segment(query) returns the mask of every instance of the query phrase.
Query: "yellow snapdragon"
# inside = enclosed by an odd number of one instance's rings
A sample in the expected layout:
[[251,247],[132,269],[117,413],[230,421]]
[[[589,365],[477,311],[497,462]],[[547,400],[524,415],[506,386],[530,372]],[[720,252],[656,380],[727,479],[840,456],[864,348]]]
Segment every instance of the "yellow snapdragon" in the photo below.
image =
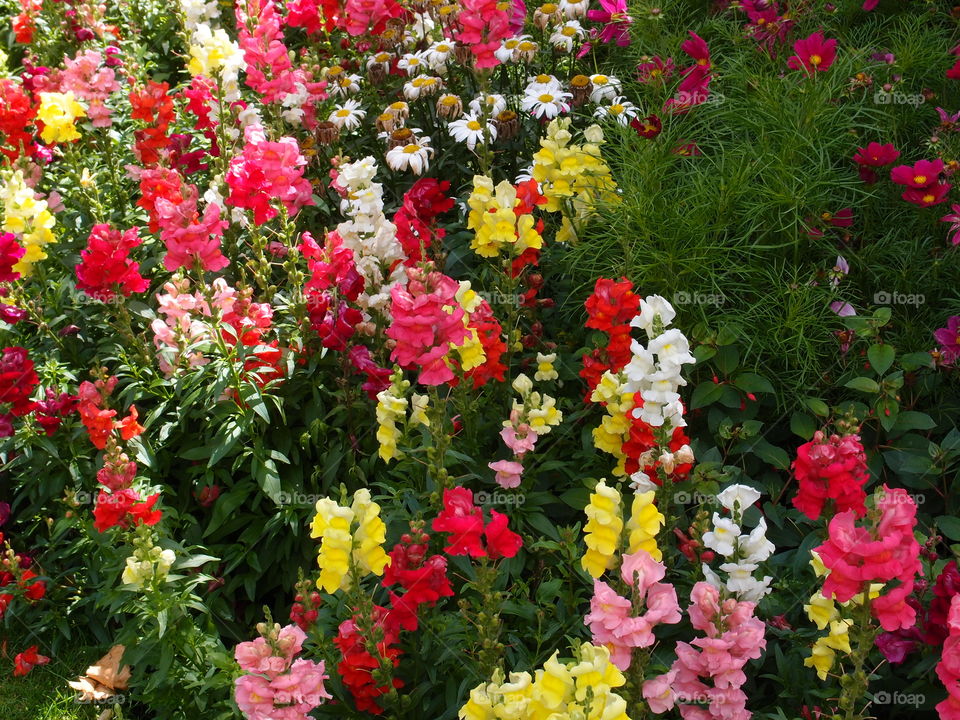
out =
[[629,535],[628,540],[628,553],[634,553],[643,550],[651,555],[658,563],[662,558],[662,553],[657,544],[656,538],[665,522],[665,517],[654,505],[655,491],[651,490],[647,492],[635,494],[631,509],[631,516],[626,526]]
[[311,537],[322,539],[317,559],[321,574],[317,582],[318,587],[331,594],[338,590],[350,588],[351,579],[351,561],[356,572],[355,581],[368,574],[381,575],[389,559],[383,548],[387,529],[380,517],[380,506],[372,500],[368,489],[360,489],[355,492],[352,507],[345,507],[328,498],[318,500],[316,507],[317,512],[312,522]]
[[497,257],[505,247],[516,257],[529,248],[541,249],[544,240],[536,228],[537,224],[532,214],[515,215],[514,209],[519,203],[516,188],[507,181],[503,181],[494,187],[492,180],[485,176],[475,176],[473,191],[468,199],[469,212],[467,225],[474,233],[470,248],[483,257]]
[[629,438],[631,423],[628,415],[634,406],[634,393],[625,391],[625,379],[621,373],[613,373],[606,371],[591,396],[591,401],[597,403],[605,403],[605,414],[600,425],[592,431],[595,447],[614,456],[617,460],[617,464],[613,472],[617,477],[626,475],[625,465],[627,457],[623,450],[623,445]]
[[619,547],[624,524],[621,514],[621,496],[618,490],[607,485],[602,479],[596,486],[585,509],[587,521],[584,527],[586,551],[581,560],[582,567],[594,578],[599,578],[603,572],[616,566],[616,552]]
[[174,551],[169,549],[164,550],[158,546],[154,546],[147,548],[136,548],[134,554],[127,558],[126,565],[121,578],[123,583],[141,588],[146,584],[164,579],[168,574],[176,558]]
[[3,178],[0,184],[0,200],[3,206],[2,230],[17,235],[20,243],[26,251],[12,269],[26,279],[32,274],[34,265],[47,257],[44,247],[57,241],[52,231],[55,221],[46,201],[35,197],[35,192],[26,184],[21,170],[14,170]]
[[41,92],[37,116],[44,124],[44,128],[41,133],[41,137],[45,143],[68,142],[79,139],[80,135],[75,126],[75,120],[86,116],[86,108],[76,100],[72,92],[63,93],[55,92]]

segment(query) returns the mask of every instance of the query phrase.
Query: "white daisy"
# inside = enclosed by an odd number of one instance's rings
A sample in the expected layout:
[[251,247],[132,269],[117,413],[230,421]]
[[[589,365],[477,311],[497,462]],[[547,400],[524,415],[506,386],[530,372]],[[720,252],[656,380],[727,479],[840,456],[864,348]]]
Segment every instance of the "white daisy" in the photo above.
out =
[[472,151],[478,142],[483,144],[487,139],[491,142],[496,139],[497,133],[493,123],[487,121],[486,126],[486,137],[485,139],[484,125],[475,114],[467,114],[460,119],[449,123],[448,130],[451,136],[458,142],[465,142],[468,148]]
[[625,126],[634,118],[639,114],[639,109],[624,98],[619,96],[614,99],[612,104],[608,106],[602,105],[598,107],[593,116],[602,119],[614,119],[620,124]]
[[541,74],[528,79],[528,83],[524,91],[525,95],[535,95],[547,92],[552,93],[563,92],[563,87],[561,83],[555,76],[547,74]]
[[416,75],[424,71],[427,66],[426,60],[418,53],[405,53],[398,62],[398,69],[405,71],[408,76]]
[[581,24],[576,20],[568,20],[568,21],[556,27],[549,40],[553,47],[567,53],[571,52],[575,43],[584,38],[585,32]]
[[559,6],[561,11],[570,19],[585,18],[589,5],[589,0],[560,0]]
[[429,96],[434,94],[443,88],[443,81],[439,78],[431,76],[419,76],[404,84],[403,91],[404,96],[409,100],[415,100],[423,96]]
[[539,50],[539,45],[535,42],[531,40],[521,40],[518,44],[516,50],[516,56],[518,60],[529,62],[533,60]]
[[486,108],[485,116],[494,117],[505,110],[507,106],[506,98],[502,95],[498,94],[489,94],[484,96],[478,96],[469,103],[469,109],[475,114],[480,115],[482,107]]
[[508,38],[502,41],[501,47],[494,52],[495,57],[502,63],[514,62],[518,59],[517,54],[517,49],[521,41],[530,38],[526,35],[522,35],[514,38]]
[[328,87],[329,92],[333,95],[346,96],[359,92],[361,77],[355,74],[344,74],[339,75],[332,81]]
[[571,93],[547,90],[538,94],[525,95],[521,103],[521,109],[530,112],[534,117],[539,118],[553,119],[562,113],[568,112],[570,108],[568,101],[571,97]]
[[390,52],[377,52],[367,60],[366,65],[367,70],[369,70],[378,64],[384,71],[389,71],[393,56]]
[[399,145],[388,151],[386,155],[386,161],[389,167],[395,171],[411,170],[415,175],[420,175],[429,168],[429,160],[434,151],[430,146],[430,137],[417,138],[413,137],[408,145]]
[[620,94],[621,90],[621,84],[619,80],[611,76],[600,74],[590,75],[591,82],[593,85],[593,90],[589,99],[595,103],[599,103],[604,100],[612,100]]
[[455,44],[453,41],[443,40],[437,42],[430,46],[424,54],[425,59],[430,68],[436,72],[440,72],[444,70],[455,48]]
[[361,108],[359,101],[352,99],[348,99],[341,105],[335,105],[334,109],[329,116],[328,120],[340,129],[353,130],[360,126],[361,122],[366,117],[366,111]]

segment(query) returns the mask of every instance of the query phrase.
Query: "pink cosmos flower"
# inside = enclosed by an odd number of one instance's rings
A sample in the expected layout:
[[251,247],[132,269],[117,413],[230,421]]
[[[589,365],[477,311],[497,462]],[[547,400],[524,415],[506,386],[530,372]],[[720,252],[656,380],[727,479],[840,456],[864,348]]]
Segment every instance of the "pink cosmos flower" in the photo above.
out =
[[901,165],[893,168],[890,173],[891,180],[895,183],[916,189],[923,189],[938,181],[940,175],[944,169],[944,162],[939,158],[932,161],[926,160],[919,160],[913,166],[907,165]]
[[626,0],[599,0],[603,10],[591,10],[587,12],[587,18],[592,21],[604,23],[604,27],[597,34],[596,38],[605,43],[614,42],[620,47],[628,46],[631,41],[629,33],[629,28],[633,21],[628,12]]
[[822,33],[816,32],[805,38],[797,41],[793,46],[795,54],[789,57],[787,63],[791,69],[802,69],[809,75],[828,70],[836,58],[836,47],[837,41],[833,39],[825,39]]
[[946,363],[953,363],[960,359],[960,316],[954,315],[949,318],[946,326],[935,331],[934,336],[937,341],[940,345],[940,350]]

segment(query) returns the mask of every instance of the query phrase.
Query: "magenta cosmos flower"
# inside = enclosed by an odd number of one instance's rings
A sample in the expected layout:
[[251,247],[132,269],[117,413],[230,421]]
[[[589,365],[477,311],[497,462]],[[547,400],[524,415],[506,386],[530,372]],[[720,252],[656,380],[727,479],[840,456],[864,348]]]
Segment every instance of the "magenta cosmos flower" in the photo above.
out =
[[793,46],[795,54],[789,58],[787,64],[792,69],[802,69],[808,74],[826,71],[833,63],[836,57],[836,47],[837,41],[833,39],[826,40],[821,32],[816,32],[805,38],[797,41]]
[[629,27],[633,20],[628,14],[626,0],[600,0],[600,4],[603,10],[590,10],[587,14],[588,20],[604,23],[604,26],[596,38],[605,43],[613,42],[622,47],[630,44]]
[[953,245],[960,245],[960,204],[955,203],[951,205],[951,213],[941,218],[941,222],[953,223],[947,232],[951,234],[950,240]]
[[946,327],[938,329],[934,333],[934,337],[940,345],[940,350],[946,362],[952,363],[960,359],[960,316],[954,315],[948,319]]

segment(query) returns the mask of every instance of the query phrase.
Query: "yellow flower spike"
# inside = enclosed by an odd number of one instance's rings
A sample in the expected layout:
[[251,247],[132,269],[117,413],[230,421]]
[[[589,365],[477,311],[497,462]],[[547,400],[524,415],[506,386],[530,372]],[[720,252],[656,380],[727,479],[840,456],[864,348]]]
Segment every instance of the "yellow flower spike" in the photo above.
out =
[[574,690],[574,683],[569,670],[557,660],[559,652],[555,651],[551,658],[545,662],[542,674],[538,676],[533,692],[541,704],[548,708],[558,710],[567,700]]
[[826,646],[836,651],[851,654],[851,648],[848,633],[849,628],[853,623],[848,620],[838,620],[830,623],[830,630],[829,635],[825,638],[820,638]]
[[42,121],[45,127],[41,133],[41,137],[45,143],[68,142],[79,139],[80,135],[74,124],[77,119],[86,116],[86,108],[81,103],[77,102],[72,91],[67,93],[51,92],[39,92],[40,103],[37,113],[38,119]]
[[819,591],[810,597],[809,603],[803,606],[811,622],[815,623],[819,630],[823,630],[833,621],[839,618],[839,613],[833,600],[826,598]]
[[360,569],[379,576],[383,574],[384,567],[389,563],[389,558],[382,548],[386,535],[386,527],[379,515],[381,506],[371,500],[370,492],[366,489],[358,489],[354,495],[354,500],[351,510],[358,523],[358,527],[354,536],[354,557]]
[[666,520],[654,504],[655,492],[652,490],[644,493],[637,493],[634,497],[631,510],[631,516],[626,526],[629,533],[629,545],[628,552],[632,554],[642,549],[647,551],[656,561],[662,560],[662,553],[657,546],[656,537]]
[[581,560],[582,567],[594,578],[598,578],[607,570],[615,567],[615,554],[618,548],[623,527],[620,504],[621,498],[619,491],[608,486],[601,480],[590,497],[590,501],[585,510],[588,522],[584,525],[586,552]]
[[835,651],[826,644],[826,638],[819,638],[812,647],[812,655],[804,659],[804,666],[815,668],[821,681],[825,681],[830,671],[833,667],[835,656]]

